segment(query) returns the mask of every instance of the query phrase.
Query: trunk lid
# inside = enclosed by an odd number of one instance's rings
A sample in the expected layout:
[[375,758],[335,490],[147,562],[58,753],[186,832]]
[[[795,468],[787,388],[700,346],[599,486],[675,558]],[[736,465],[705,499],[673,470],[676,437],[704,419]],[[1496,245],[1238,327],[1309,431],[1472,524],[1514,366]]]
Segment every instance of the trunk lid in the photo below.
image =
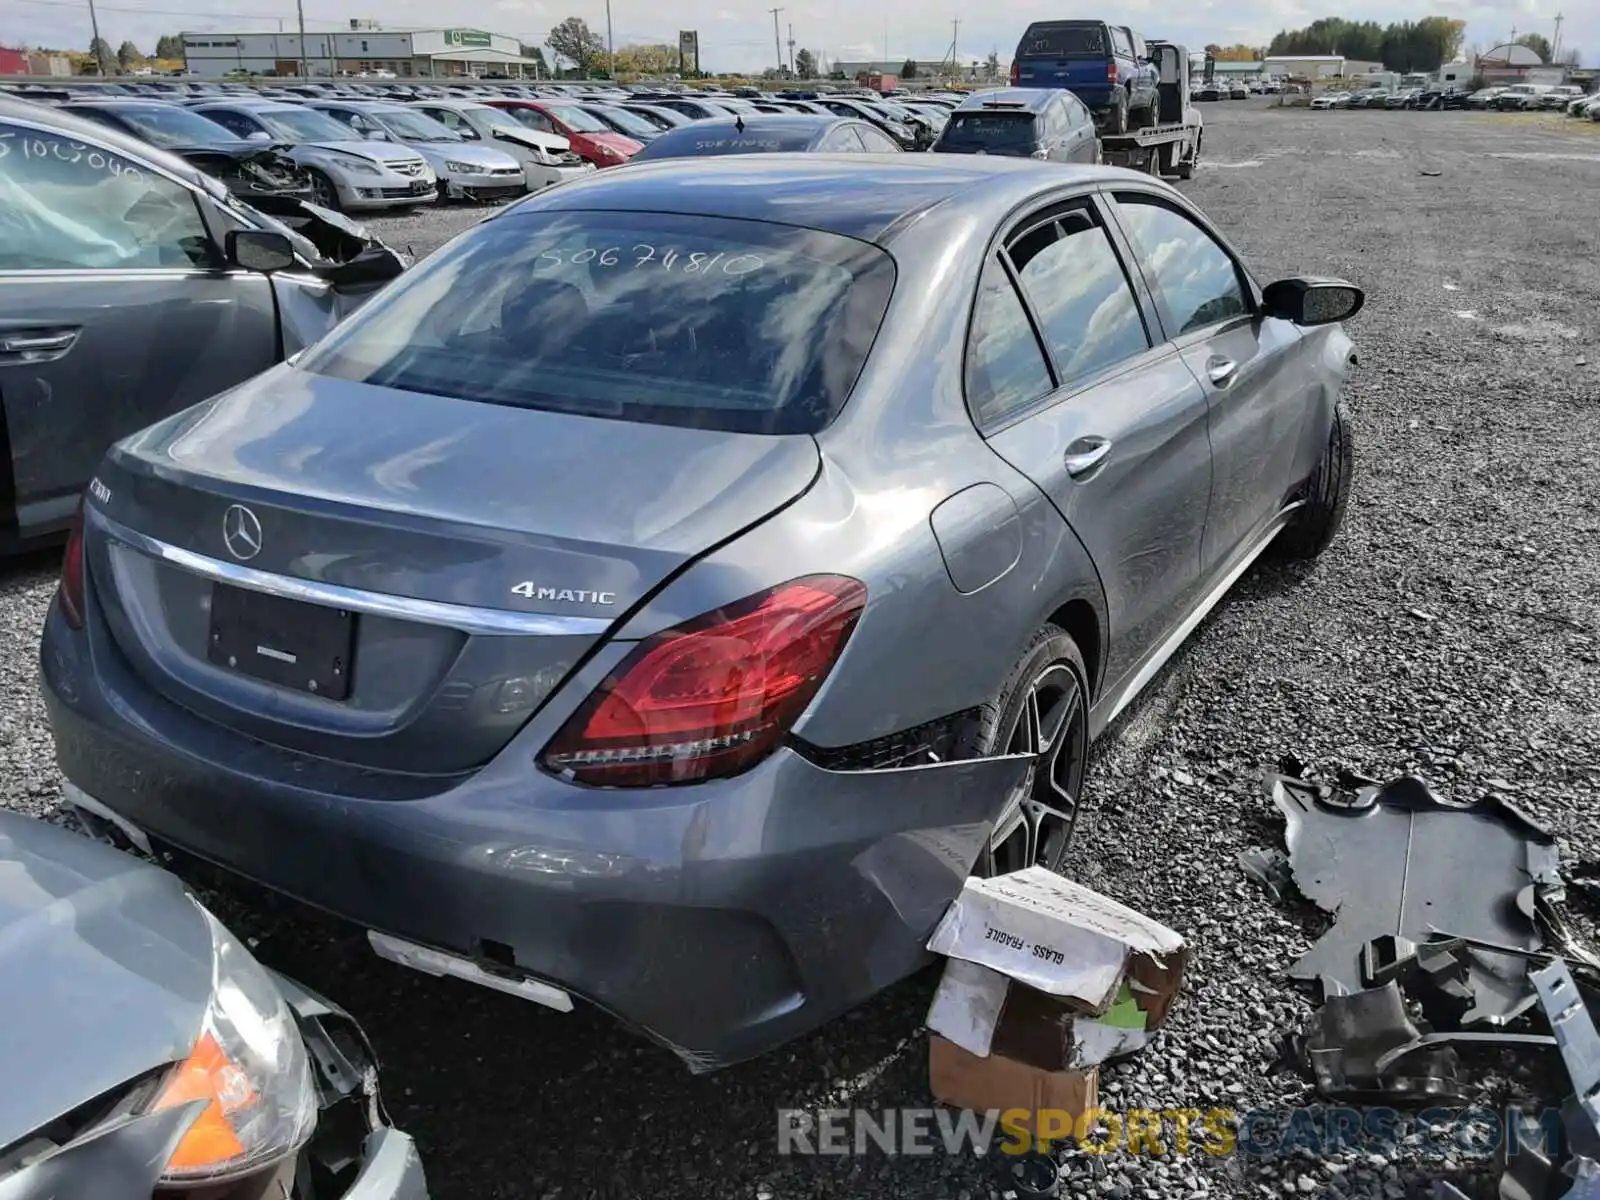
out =
[[[488,762],[622,615],[684,564],[783,507],[811,484],[820,462],[809,436],[760,436],[545,412],[388,389],[305,373],[283,364],[240,387],[118,444],[100,471],[88,541],[93,588],[115,640],[150,686],[194,711],[261,740],[340,761],[417,773],[456,773]],[[238,589],[286,594],[288,609],[249,617],[246,642],[286,625],[285,646],[242,644],[243,667],[219,657],[217,620],[230,622],[226,646],[238,643]],[[333,659],[343,662],[342,681],[326,674]]]

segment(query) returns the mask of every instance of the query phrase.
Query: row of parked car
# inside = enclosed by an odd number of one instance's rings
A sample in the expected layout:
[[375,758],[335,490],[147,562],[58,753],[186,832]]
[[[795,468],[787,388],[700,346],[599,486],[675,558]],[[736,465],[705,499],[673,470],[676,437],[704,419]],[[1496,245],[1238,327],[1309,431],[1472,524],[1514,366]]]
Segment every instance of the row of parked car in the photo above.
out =
[[744,96],[635,89],[473,85],[457,88],[411,85],[336,84],[272,85],[217,84],[167,88],[102,85],[20,92],[19,97],[50,104],[182,156],[220,179],[245,200],[267,195],[301,195],[329,209],[351,211],[421,205],[441,199],[498,200],[545,188],[585,173],[624,164],[662,134],[698,121],[786,113],[848,118],[867,127],[865,149],[928,149],[961,96],[942,94],[890,99],[868,94],[793,93]]
[[1572,116],[1597,115],[1600,94],[1585,94],[1581,88],[1569,85],[1516,84],[1471,90],[1455,86],[1422,88],[1399,88],[1373,87],[1357,91],[1339,90],[1316,95],[1310,106],[1317,109],[1367,108],[1432,110],[1469,109],[1507,111],[1565,111]]

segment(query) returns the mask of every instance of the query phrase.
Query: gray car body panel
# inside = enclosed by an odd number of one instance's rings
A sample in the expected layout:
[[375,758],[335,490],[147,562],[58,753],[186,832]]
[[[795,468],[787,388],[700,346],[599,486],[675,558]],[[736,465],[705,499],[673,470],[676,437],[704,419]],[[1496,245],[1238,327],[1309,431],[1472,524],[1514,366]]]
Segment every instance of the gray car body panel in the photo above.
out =
[[[1037,212],[1070,200],[1099,206],[1119,247],[1111,191],[1146,191],[1193,214],[1176,191],[1131,172],[979,157],[811,154],[642,163],[526,198],[489,219],[596,208],[694,213],[813,226],[880,245],[896,260],[896,290],[850,401],[817,435],[746,436],[481,405],[319,378],[285,367],[119,446],[102,470],[111,498],[92,503],[86,629],[75,633],[52,611],[41,664],[59,759],[69,780],[152,836],[384,933],[471,958],[507,946],[517,969],[580,994],[648,1032],[699,1069],[757,1054],[851,1006],[922,962],[925,935],[959,887],[1021,775],[1021,759],[972,758],[914,768],[828,770],[813,751],[849,748],[992,702],[1036,629],[1053,618],[1073,629],[1090,664],[1096,731],[1140,688],[1285,521],[1326,437],[1350,344],[1336,327],[1299,331],[1260,315],[1261,341],[1315,384],[1278,396],[1264,367],[1223,400],[1194,377],[1185,340],[1168,344],[1136,258],[1129,271],[1161,344],[1100,392],[1056,392],[984,440],[967,409],[963,371],[972,306],[984,257]],[[537,769],[539,752],[641,638],[809,572],[848,573],[866,584],[869,601],[844,651],[784,747],[742,775],[686,787],[617,790],[578,786]],[[335,705],[207,672],[190,633],[161,615],[157,574],[192,614],[209,579],[230,580],[222,514],[237,501],[262,514],[264,578],[374,589],[402,603],[472,605],[473,616],[398,622],[388,700]],[[1216,432],[1270,449],[1253,493],[1208,563],[1205,543]],[[1086,432],[1113,437],[1121,455],[1090,479],[1067,481],[1061,452]],[[434,690],[400,688],[400,671],[463,663],[451,726]],[[616,605],[511,594],[515,580],[559,580],[575,590],[616,589]],[[461,634],[461,625],[500,619],[557,622],[530,637]],[[1095,425],[1090,395],[1121,398],[1120,426]],[[514,682],[524,707],[489,717],[496,689]]]
[[212,993],[213,951],[211,934],[200,912],[176,877],[105,845],[6,811],[0,811],[0,1067],[9,1083],[0,1090],[0,1146],[8,1146],[87,1101],[189,1054]]
[[[65,528],[105,447],[117,438],[187,408],[266,368],[319,336],[371,294],[372,287],[335,288],[306,270],[274,276],[224,268],[217,266],[106,269],[0,270],[0,336],[74,335],[64,352],[32,360],[0,355],[0,396],[12,458],[16,526],[24,538],[49,534]],[[280,228],[269,218],[224,205],[225,189],[178,158],[83,118],[0,97],[0,122],[50,133],[116,153],[191,193],[218,247],[226,230],[256,224],[263,228]],[[180,354],[160,353],[162,346],[181,346]]]

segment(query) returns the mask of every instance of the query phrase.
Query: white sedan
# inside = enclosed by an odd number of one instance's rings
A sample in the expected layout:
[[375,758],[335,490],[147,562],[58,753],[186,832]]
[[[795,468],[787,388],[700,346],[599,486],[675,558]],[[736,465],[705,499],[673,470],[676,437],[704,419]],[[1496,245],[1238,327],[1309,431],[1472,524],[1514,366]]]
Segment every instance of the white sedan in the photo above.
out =
[[467,100],[430,99],[415,102],[414,106],[467,141],[489,144],[517,159],[522,164],[529,191],[538,191],[563,181],[582,177],[595,171],[596,167],[572,151],[570,141],[562,135],[535,130],[519,122],[508,112],[479,102]]

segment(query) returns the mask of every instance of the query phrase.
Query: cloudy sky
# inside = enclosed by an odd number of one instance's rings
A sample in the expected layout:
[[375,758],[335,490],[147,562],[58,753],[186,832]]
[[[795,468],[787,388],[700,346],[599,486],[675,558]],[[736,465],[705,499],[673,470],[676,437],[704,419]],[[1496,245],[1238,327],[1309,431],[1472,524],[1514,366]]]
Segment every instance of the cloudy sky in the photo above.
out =
[[[1438,14],[1468,21],[1467,46],[1485,49],[1518,33],[1537,31],[1553,39],[1556,15],[1566,8],[1560,37],[1563,49],[1580,49],[1586,66],[1600,63],[1600,3],[1590,0],[1350,0],[1344,6],[1299,0],[1203,0],[1179,8],[1146,0],[1122,0],[1115,7],[1148,37],[1163,36],[1197,48],[1209,42],[1265,44],[1275,32],[1328,14],[1383,22]],[[947,0],[943,6],[912,0],[883,0],[871,6],[855,0],[789,0],[779,17],[785,42],[792,24],[796,43],[834,60],[884,57],[938,60],[951,46],[951,19],[960,17],[959,50],[979,57],[994,49],[1006,62],[1027,22],[1042,15],[1039,5],[1021,0]],[[615,42],[674,41],[678,29],[698,29],[703,63],[708,70],[755,70],[775,62],[771,8],[781,0],[671,0],[611,0]],[[102,34],[115,45],[128,38],[147,51],[158,34],[188,29],[224,31],[294,29],[296,18],[294,0],[96,0]],[[541,43],[551,25],[569,15],[581,16],[605,36],[605,0],[455,0],[448,8],[451,25],[477,27]],[[0,44],[58,45],[87,48],[90,26],[86,0],[3,0],[0,4]],[[304,0],[308,30],[323,31],[345,26],[351,17],[376,19],[389,28],[438,27],[442,7],[424,0]],[[1074,5],[1045,11],[1065,17],[1089,16],[1106,9]]]

